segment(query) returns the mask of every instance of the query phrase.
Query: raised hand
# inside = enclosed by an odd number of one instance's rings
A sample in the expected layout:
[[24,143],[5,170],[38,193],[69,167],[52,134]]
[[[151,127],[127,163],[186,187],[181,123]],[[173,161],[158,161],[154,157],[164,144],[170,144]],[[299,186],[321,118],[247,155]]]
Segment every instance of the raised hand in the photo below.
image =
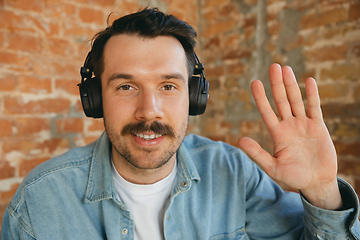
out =
[[328,131],[323,120],[317,86],[315,80],[311,78],[306,79],[305,85],[306,89],[308,115],[306,113],[300,90],[292,70],[290,67],[282,67],[277,64],[272,64],[269,69],[269,76],[275,104],[279,114],[279,118],[272,109],[266,96],[264,88],[262,84],[259,80],[254,81],[251,86],[253,96],[260,114],[271,135],[274,147],[273,156],[260,147],[258,143],[252,139],[246,137],[239,139],[238,143],[241,148],[251,156],[253,160],[259,164],[270,177],[287,185],[293,188],[299,189],[307,200],[314,205],[326,209],[337,209],[342,206],[342,202],[336,178],[337,170],[337,158],[334,146]]

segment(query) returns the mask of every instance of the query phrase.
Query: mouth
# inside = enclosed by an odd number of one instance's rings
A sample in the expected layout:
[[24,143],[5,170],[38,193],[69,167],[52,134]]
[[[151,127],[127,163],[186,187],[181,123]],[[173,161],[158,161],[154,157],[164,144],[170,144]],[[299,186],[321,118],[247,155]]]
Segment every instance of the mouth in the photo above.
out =
[[145,140],[151,140],[164,136],[161,134],[153,134],[149,135],[145,134],[133,134],[133,135]]

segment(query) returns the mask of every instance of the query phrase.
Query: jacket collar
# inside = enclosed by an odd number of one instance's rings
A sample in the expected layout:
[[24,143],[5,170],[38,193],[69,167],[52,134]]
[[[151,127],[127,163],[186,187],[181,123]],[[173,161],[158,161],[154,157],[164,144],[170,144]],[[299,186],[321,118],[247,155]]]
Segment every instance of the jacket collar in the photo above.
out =
[[[93,151],[85,197],[85,203],[90,203],[107,199],[116,199],[116,192],[111,169],[111,163],[110,150],[111,144],[107,135],[104,131],[95,144]],[[200,180],[200,178],[190,153],[183,142],[177,152],[178,170],[178,178],[176,186],[181,192],[188,190],[190,188],[192,180]],[[188,184],[184,184],[185,181]],[[186,136],[184,140],[185,142]]]
[[111,171],[110,142],[106,133],[104,132],[100,137],[95,144],[91,161],[89,174],[86,192],[85,197],[85,203],[89,203],[106,199],[110,199],[115,198],[116,192]]

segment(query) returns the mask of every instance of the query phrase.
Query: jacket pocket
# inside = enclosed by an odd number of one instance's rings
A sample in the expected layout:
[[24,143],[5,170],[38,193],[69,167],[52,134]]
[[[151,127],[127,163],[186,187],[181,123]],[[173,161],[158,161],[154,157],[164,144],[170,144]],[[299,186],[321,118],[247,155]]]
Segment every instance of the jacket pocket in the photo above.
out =
[[243,228],[238,229],[233,232],[229,233],[223,233],[212,236],[209,240],[250,240],[250,239],[247,235],[245,231],[245,227],[241,227]]

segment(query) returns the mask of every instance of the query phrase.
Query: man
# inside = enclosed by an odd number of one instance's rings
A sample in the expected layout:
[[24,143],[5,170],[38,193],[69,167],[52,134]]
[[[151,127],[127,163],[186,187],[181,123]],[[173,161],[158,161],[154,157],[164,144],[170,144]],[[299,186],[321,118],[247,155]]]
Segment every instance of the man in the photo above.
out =
[[[207,92],[207,83],[203,78],[202,69],[193,52],[196,34],[192,27],[170,15],[166,15],[156,9],[144,9],[139,12],[122,17],[96,36],[82,72],[83,79],[80,89],[84,110],[88,116],[104,118],[105,132],[96,142],[84,147],[73,149],[63,155],[45,162],[28,174],[9,205],[5,214],[2,229],[2,239],[221,239],[360,239],[358,198],[350,185],[336,177],[337,167],[336,153],[330,137],[322,119],[316,83],[311,77],[305,81],[308,101],[308,116],[306,116],[300,92],[291,68],[275,64],[270,67],[269,74],[275,102],[280,116],[280,121],[271,109],[260,80],[252,82],[252,91],[260,113],[274,141],[274,157],[267,153],[254,141],[248,138],[239,139],[239,144],[264,170],[271,177],[301,191],[301,195],[284,192],[240,150],[221,142],[216,142],[194,135],[185,136],[188,123],[189,111],[194,115],[202,113],[204,109],[203,103],[199,102],[200,110],[193,112],[193,81],[199,81],[199,95]],[[193,77],[193,72],[202,76]],[[95,78],[91,77],[93,70]]]

